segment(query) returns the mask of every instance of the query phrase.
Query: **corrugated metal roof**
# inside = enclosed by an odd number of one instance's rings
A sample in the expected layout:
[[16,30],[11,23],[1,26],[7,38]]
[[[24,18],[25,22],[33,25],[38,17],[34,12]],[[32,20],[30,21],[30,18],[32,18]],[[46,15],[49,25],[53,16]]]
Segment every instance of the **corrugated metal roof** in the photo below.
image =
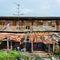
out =
[[[54,44],[55,42],[55,41],[48,39],[49,40],[45,40],[44,36],[47,36],[47,38],[50,33],[30,33],[29,36],[29,42],[43,42],[45,44]],[[10,33],[0,33],[0,40],[3,41],[5,37],[8,37],[10,41],[21,42],[21,40],[24,39],[26,35],[27,34],[22,34]],[[23,42],[25,40],[22,41]]]
[[60,20],[60,17],[23,17],[11,16],[0,16],[0,20],[5,20],[3,19],[8,20],[18,20],[19,17],[19,20]]

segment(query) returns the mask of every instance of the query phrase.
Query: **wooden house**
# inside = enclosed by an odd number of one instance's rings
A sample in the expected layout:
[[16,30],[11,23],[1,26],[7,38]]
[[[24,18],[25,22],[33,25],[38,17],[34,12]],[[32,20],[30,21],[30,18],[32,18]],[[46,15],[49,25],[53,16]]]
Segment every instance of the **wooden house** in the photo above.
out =
[[[6,42],[6,46],[8,47],[3,47],[3,48],[7,48],[7,49],[11,48],[11,49],[15,47],[16,43],[17,45],[21,45],[23,42],[24,41],[25,42],[24,47],[26,47],[28,51],[29,49],[33,52],[34,51],[42,51],[40,50],[45,51],[49,51],[49,52],[53,51],[54,53],[55,49],[55,46],[56,44],[60,46],[60,17],[17,17],[5,16],[1,16],[0,19],[0,41],[7,41]],[[1,45],[0,45],[2,49],[2,47],[4,43],[5,45],[5,42]],[[10,41],[9,43],[7,42]],[[59,48],[60,50],[60,47]]]

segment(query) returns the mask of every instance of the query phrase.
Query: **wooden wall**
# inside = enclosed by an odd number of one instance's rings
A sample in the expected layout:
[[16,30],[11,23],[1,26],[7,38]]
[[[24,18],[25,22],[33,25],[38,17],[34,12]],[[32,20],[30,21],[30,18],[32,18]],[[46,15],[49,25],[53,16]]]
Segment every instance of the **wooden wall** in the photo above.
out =
[[[30,26],[34,25],[34,22],[37,26],[41,25],[40,26],[42,25],[42,27],[45,21],[41,20],[42,21],[38,20],[40,21],[36,20],[32,20],[34,21],[30,20],[27,22],[21,21],[23,22],[21,22],[14,20],[0,20],[0,25],[4,25],[9,22],[10,22],[12,26],[16,26],[17,25],[17,21],[19,26],[26,26],[28,23]],[[57,21],[56,19],[56,27],[58,31],[60,28],[60,21]],[[52,24],[52,22],[48,22],[48,26],[51,26]]]

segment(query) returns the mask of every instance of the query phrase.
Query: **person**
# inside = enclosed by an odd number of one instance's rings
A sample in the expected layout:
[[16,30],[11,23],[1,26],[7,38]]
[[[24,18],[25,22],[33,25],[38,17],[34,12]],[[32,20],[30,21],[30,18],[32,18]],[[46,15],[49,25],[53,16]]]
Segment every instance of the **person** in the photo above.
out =
[[52,57],[52,60],[56,60],[56,58],[54,57]]
[[8,29],[9,31],[11,24],[9,23],[7,23],[3,28],[2,30],[4,30]]
[[20,47],[18,45],[17,48],[18,52],[20,49]]
[[22,50],[21,48],[21,51],[25,52],[26,50],[25,46]]

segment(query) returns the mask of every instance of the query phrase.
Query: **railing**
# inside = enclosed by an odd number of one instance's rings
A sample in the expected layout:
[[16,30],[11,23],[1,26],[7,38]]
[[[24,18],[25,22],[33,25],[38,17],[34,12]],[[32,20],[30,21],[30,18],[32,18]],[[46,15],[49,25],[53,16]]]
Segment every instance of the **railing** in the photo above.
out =
[[[8,31],[21,32],[26,32],[32,30],[30,29],[26,29],[26,26],[8,26],[10,27],[2,26],[0,24],[0,31]],[[60,30],[56,30],[58,29],[51,27],[53,26],[33,26],[33,31],[60,31]]]
[[43,26],[33,26],[33,31],[44,31]]
[[0,30],[2,30],[3,26],[0,25]]
[[33,26],[33,31],[57,31],[57,29],[52,27],[53,26]]
[[10,27],[2,26],[0,24],[0,31],[9,31],[20,32],[25,32],[30,31],[30,29],[26,29],[26,26],[17,26],[19,27],[15,26],[8,26]]

